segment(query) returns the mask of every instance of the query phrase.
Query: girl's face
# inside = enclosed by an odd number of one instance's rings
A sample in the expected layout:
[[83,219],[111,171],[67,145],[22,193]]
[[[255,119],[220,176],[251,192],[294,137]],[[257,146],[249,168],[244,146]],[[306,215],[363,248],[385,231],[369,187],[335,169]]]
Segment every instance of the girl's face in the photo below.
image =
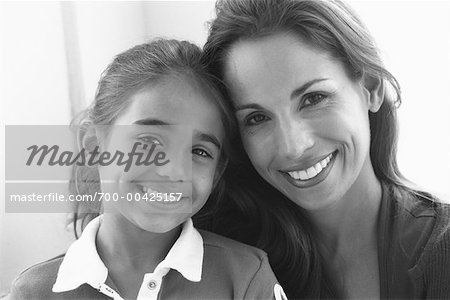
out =
[[143,153],[144,159],[147,154],[153,152],[149,161],[153,161],[158,152],[166,157],[158,159],[160,165],[136,165],[136,156],[129,170],[125,172],[125,166],[118,166],[117,162],[99,168],[102,182],[102,192],[113,200],[113,192],[120,198],[116,201],[104,201],[105,212],[114,212],[119,217],[123,217],[138,227],[150,232],[162,233],[169,231],[182,223],[197,212],[205,203],[212,190],[224,134],[220,111],[211,100],[211,95],[194,80],[182,75],[173,75],[156,84],[151,84],[133,94],[129,100],[129,105],[119,116],[103,142],[103,149],[114,154],[118,149],[125,153],[125,159],[135,143],[140,142],[135,152]]
[[349,192],[356,181],[363,179],[371,168],[369,154],[370,137],[368,113],[369,109],[376,111],[378,107],[370,93],[359,82],[355,82],[348,77],[343,65],[326,53],[304,42],[296,36],[287,34],[277,34],[259,40],[241,41],[233,46],[227,57],[225,68],[225,79],[230,89],[245,149],[251,161],[261,176],[298,205],[310,211],[326,207],[340,199]]

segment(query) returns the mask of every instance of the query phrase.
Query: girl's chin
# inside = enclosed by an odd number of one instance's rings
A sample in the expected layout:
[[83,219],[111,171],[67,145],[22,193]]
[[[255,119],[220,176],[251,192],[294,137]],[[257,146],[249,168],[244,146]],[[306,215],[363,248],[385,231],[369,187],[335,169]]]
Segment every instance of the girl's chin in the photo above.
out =
[[133,220],[132,222],[135,226],[143,231],[150,233],[163,234],[171,231],[177,228],[181,225],[187,220],[189,216],[180,216],[182,215],[175,216],[167,214],[160,214],[156,216],[154,215],[148,217],[153,219],[150,220],[148,219],[140,220]]

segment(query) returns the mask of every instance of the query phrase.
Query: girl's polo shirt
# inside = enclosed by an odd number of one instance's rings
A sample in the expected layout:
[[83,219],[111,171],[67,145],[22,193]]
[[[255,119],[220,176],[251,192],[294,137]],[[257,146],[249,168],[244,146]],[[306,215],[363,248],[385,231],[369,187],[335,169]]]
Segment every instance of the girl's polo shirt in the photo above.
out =
[[[181,234],[167,254],[164,260],[160,262],[153,272],[145,274],[139,291],[137,299],[287,299],[274,274],[268,262],[267,255],[261,250],[215,234],[210,232],[195,229],[192,220],[188,219],[182,226]],[[118,299],[122,299],[118,292],[107,285],[108,270],[98,255],[95,243],[96,236],[101,222],[101,216],[91,221],[84,230],[80,238],[71,245],[65,255],[50,260],[31,267],[22,273],[14,282],[11,290],[10,299]]]
[[[106,285],[106,281],[108,274],[108,270],[100,258],[97,251],[95,242],[97,233],[101,223],[101,216],[98,216],[87,225],[80,238],[70,246],[59,269],[56,281],[52,289],[53,292],[64,292],[78,288],[82,284],[86,283],[103,293],[116,299],[122,299],[119,294],[110,287]],[[180,273],[188,280],[195,282],[201,281],[203,257],[203,239],[199,232],[194,228],[192,220],[190,218],[183,224],[181,233],[163,261],[158,264],[153,273],[146,273],[140,288],[137,299],[157,299],[160,291],[163,277],[172,269],[176,270]]]

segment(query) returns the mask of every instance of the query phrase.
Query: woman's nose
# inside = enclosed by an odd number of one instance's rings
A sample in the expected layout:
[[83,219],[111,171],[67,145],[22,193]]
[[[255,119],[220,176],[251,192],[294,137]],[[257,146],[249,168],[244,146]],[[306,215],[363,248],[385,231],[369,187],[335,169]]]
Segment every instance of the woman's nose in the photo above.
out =
[[309,149],[314,146],[314,141],[311,130],[306,122],[303,122],[295,120],[289,120],[282,123],[278,131],[279,132],[278,145],[279,153],[283,156],[288,159],[297,159],[303,155]]

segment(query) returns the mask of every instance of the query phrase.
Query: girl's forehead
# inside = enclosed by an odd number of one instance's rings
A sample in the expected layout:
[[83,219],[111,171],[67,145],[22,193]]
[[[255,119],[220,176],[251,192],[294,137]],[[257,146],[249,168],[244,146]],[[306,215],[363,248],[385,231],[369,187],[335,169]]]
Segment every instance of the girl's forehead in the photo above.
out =
[[146,119],[149,124],[163,123],[170,125],[188,125],[194,130],[204,131],[209,130],[217,136],[223,137],[223,129],[222,122],[216,122],[221,119],[221,112],[209,92],[195,80],[190,79],[185,76],[171,76],[163,81],[149,84],[130,96],[128,100],[129,104],[127,108],[120,114],[115,123],[117,125],[146,124],[141,121]]

